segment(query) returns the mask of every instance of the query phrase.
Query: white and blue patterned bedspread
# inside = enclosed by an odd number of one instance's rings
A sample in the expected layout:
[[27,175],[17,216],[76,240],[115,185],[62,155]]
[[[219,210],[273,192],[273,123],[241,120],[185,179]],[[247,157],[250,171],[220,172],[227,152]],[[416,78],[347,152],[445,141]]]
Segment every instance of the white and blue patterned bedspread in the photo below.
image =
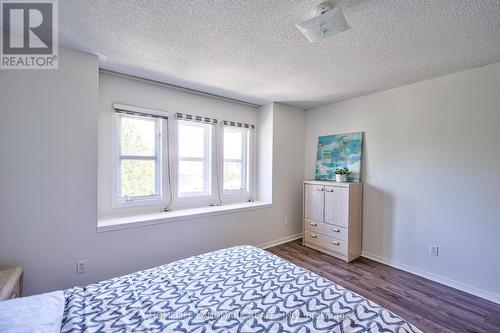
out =
[[295,332],[420,332],[417,328],[376,304],[317,275],[258,248],[247,246],[241,246],[196,256],[151,269],[86,286],[72,288],[65,291],[66,302],[61,332]]

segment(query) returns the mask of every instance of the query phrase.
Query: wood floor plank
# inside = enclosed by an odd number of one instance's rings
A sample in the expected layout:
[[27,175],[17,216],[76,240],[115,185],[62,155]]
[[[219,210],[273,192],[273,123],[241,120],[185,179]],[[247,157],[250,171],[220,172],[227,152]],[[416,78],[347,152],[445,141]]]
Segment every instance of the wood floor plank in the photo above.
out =
[[438,332],[449,333],[464,332],[491,333],[500,332],[500,305],[395,268],[377,262],[363,257],[349,263],[309,248],[303,247],[300,240],[297,240],[267,249],[270,252],[309,270],[384,307],[407,320],[425,332]]

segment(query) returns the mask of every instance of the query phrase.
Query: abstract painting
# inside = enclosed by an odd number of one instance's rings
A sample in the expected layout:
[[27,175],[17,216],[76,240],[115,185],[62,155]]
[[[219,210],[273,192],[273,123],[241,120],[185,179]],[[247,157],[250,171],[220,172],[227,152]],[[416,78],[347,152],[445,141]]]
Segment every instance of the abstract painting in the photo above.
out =
[[348,168],[351,173],[348,177],[348,181],[353,182],[360,182],[361,161],[363,133],[354,133],[334,135],[322,136],[318,137],[318,143],[315,179],[318,180],[335,180],[335,169],[340,168]]

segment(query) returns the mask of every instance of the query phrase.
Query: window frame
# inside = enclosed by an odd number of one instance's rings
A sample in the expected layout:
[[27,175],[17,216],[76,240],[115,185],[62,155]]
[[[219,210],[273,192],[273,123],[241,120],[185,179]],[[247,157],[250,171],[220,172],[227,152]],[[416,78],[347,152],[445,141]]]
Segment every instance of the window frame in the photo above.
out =
[[[220,190],[222,194],[223,203],[234,203],[248,201],[255,201],[256,163],[256,139],[255,130],[251,129],[231,126],[222,126],[221,131],[221,154],[220,158],[222,165],[220,172],[221,186]],[[224,190],[224,131],[226,128],[230,130],[245,132],[245,136],[246,140],[242,140],[242,144],[245,152],[244,158],[245,162],[243,168],[245,170],[243,175],[245,179],[245,189],[229,190]]]
[[[169,152],[167,135],[169,135],[168,116],[163,113],[158,111],[148,110],[147,114],[141,115],[115,112],[113,119],[112,148],[112,156],[113,160],[111,174],[112,172],[112,198],[111,209],[120,208],[149,206],[166,204],[167,200],[168,186],[164,180],[166,168],[168,167],[167,156]],[[130,155],[122,155],[121,148],[121,120],[124,118],[141,119],[150,120],[155,122],[155,153],[154,157],[150,156]],[[152,195],[127,197],[121,196],[121,162],[124,160],[155,160],[155,190],[156,194]],[[166,119],[151,117],[147,115],[160,115]],[[136,108],[142,111],[148,109]],[[130,109],[131,112],[136,111],[134,107],[134,110]]]
[[[248,129],[228,126],[223,126],[222,145],[222,187],[224,196],[245,195],[249,193],[249,164],[249,138],[250,134]],[[241,159],[226,159],[224,153],[224,147],[226,131],[227,130],[234,133],[242,133],[241,152]],[[241,163],[241,174],[240,181],[243,187],[239,189],[226,189],[224,182],[224,167],[226,162],[232,162]]]
[[[217,161],[217,124],[199,122],[195,121],[176,119],[173,134],[174,139],[171,144],[172,156],[172,187],[173,199],[172,206],[176,209],[211,206],[219,204],[217,190],[218,182],[216,161]],[[204,132],[204,151],[209,153],[203,158],[205,175],[209,175],[209,179],[205,179],[205,187],[208,189],[203,192],[179,193],[179,165],[181,160],[179,154],[179,123],[185,123],[189,125],[198,126],[209,130]],[[202,158],[183,158],[186,160],[199,160]]]
[[[198,127],[203,129],[203,157],[181,157],[179,151],[179,146],[180,142],[179,135],[179,130],[177,130],[176,142],[178,155],[176,160],[177,168],[175,175],[176,175],[177,183],[176,194],[179,199],[183,198],[204,197],[211,196],[213,193],[212,185],[213,181],[212,170],[213,169],[212,164],[213,159],[212,154],[212,147],[213,143],[212,136],[213,128],[209,125],[203,123],[190,121],[184,121],[180,120],[177,122],[178,126],[183,123],[189,126]],[[179,192],[179,166],[182,161],[190,161],[203,162],[204,187],[204,191],[194,192]]]
[[[177,210],[215,206],[255,201],[256,177],[256,157],[257,137],[255,129],[228,126],[215,122],[208,123],[177,119],[173,113],[126,105],[113,103],[113,114],[110,118],[111,122],[110,153],[111,170],[103,175],[110,178],[111,191],[110,206],[105,214],[109,216],[116,216],[155,211],[159,212],[167,208]],[[155,170],[157,194],[152,196],[128,197],[119,197],[120,193],[121,161],[125,157],[137,157],[121,155],[121,126],[120,117],[142,118],[151,119],[156,122],[155,128],[157,140],[155,141],[156,171]],[[179,164],[178,147],[179,143],[178,128],[178,121],[183,121],[210,128],[209,140],[205,140],[205,151],[208,151],[210,180],[207,179],[209,191],[178,196],[178,168]],[[223,178],[224,166],[224,128],[246,132],[245,171],[244,175],[246,188],[242,190],[224,190]],[[139,157],[137,159],[151,159],[149,158]]]

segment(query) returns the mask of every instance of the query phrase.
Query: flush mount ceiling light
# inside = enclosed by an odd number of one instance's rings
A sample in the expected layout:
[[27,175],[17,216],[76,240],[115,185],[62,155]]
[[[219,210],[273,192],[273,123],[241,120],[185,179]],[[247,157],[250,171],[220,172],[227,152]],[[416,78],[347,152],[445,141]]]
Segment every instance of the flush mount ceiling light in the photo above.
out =
[[349,26],[346,21],[341,8],[330,0],[319,4],[316,8],[315,12],[317,16],[313,18],[298,24],[296,24],[297,28],[304,34],[311,43],[316,42],[322,39],[336,34],[349,29]]

